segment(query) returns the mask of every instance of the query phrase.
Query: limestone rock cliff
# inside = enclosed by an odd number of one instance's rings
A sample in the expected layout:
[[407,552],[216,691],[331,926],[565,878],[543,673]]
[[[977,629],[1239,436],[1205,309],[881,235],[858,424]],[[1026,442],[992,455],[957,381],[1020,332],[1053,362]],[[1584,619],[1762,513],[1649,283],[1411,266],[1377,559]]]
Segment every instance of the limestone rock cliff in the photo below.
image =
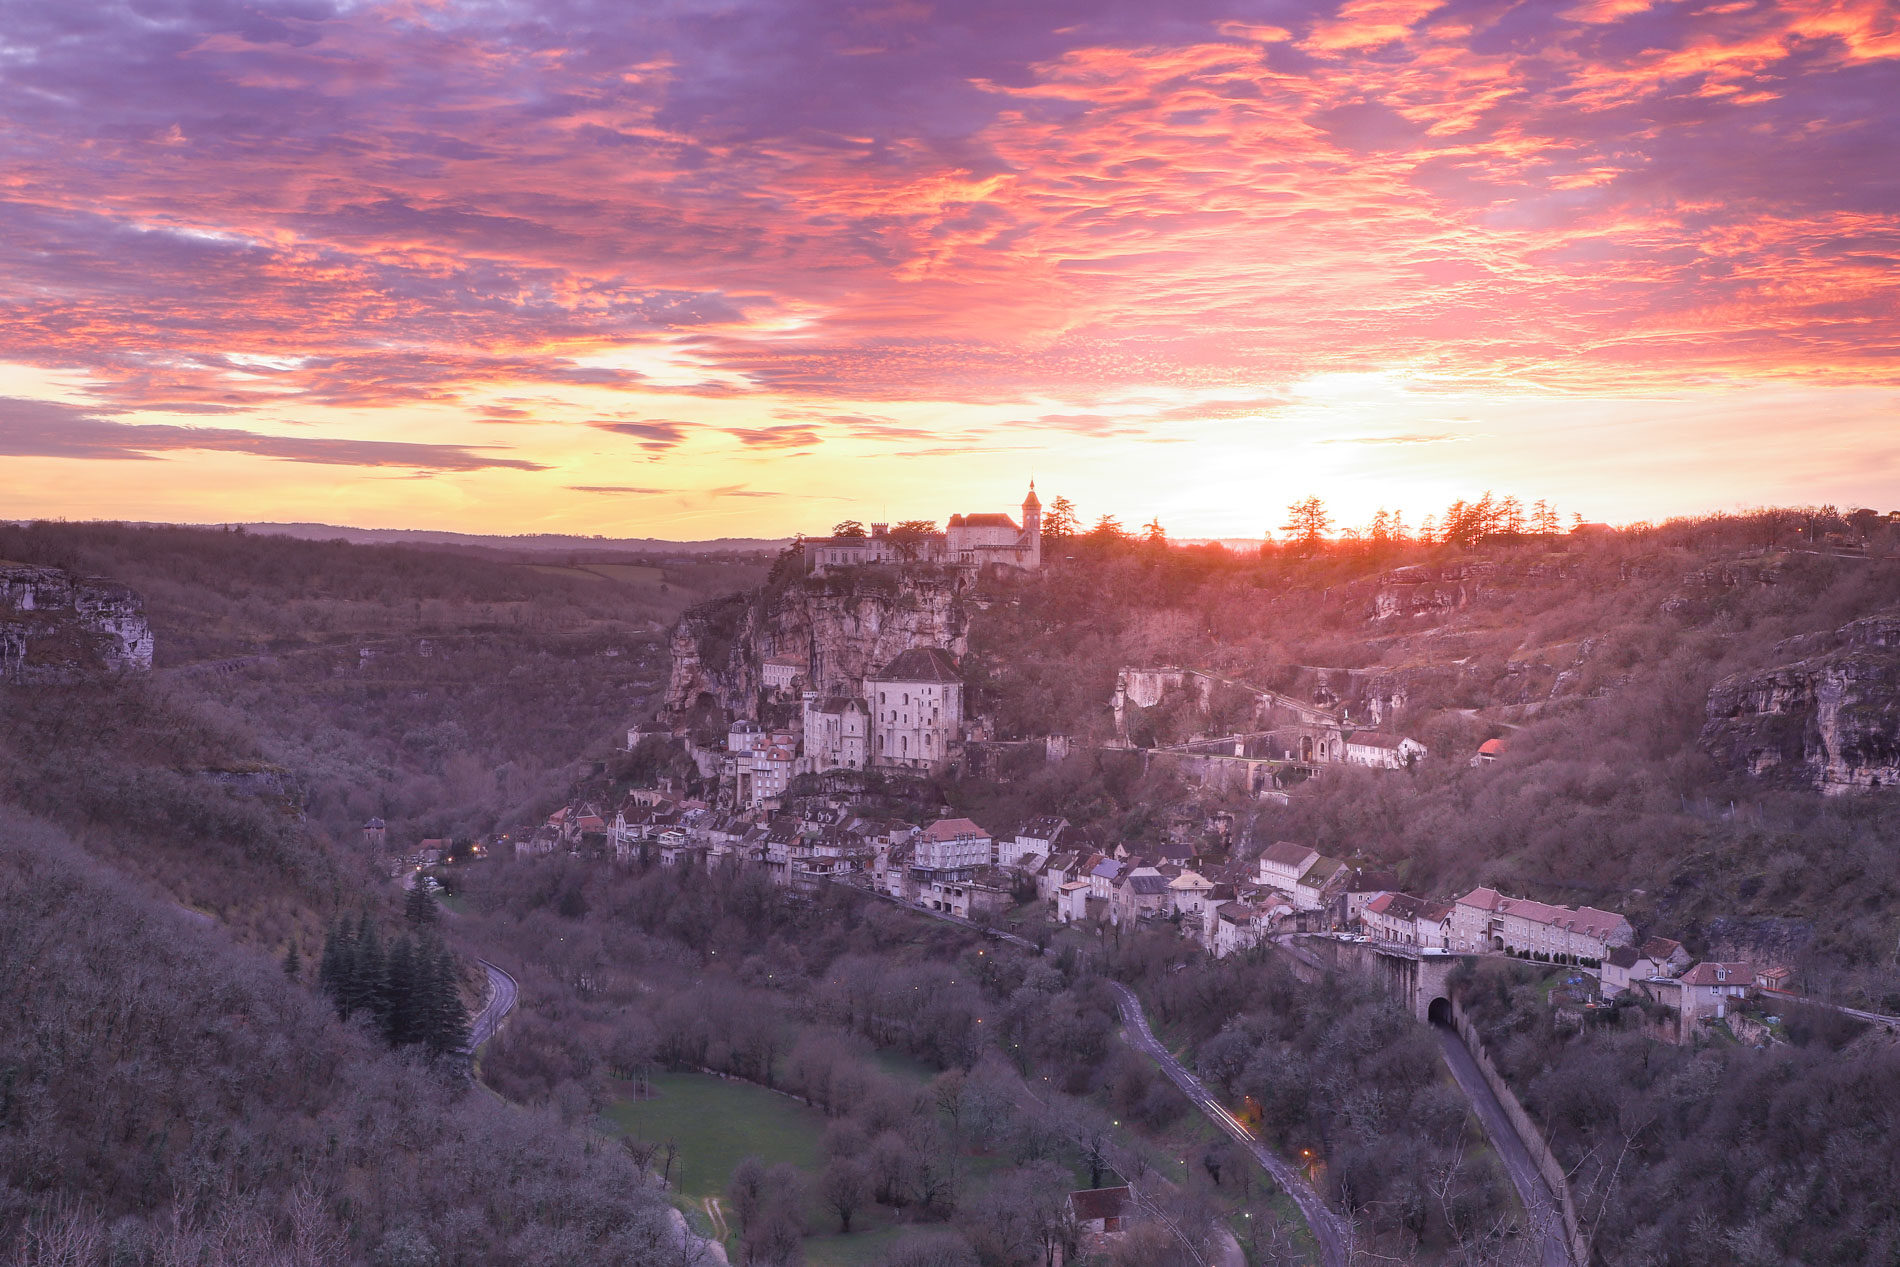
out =
[[97,578],[83,578],[56,568],[0,564],[0,682],[26,684],[65,681],[94,674],[149,671],[152,667],[153,638],[139,594],[124,586]]
[[918,572],[895,575],[858,571],[827,578],[797,576],[688,610],[671,635],[672,664],[662,715],[676,722],[697,707],[713,703],[739,718],[757,719],[765,658],[796,655],[810,665],[806,680],[819,693],[857,693],[862,679],[910,647],[941,646],[961,658],[966,653],[969,613],[964,593],[967,582],[953,573]]
[[1775,650],[1789,659],[1765,670],[1734,675],[1716,684],[1709,694],[1702,744],[1720,761],[1739,772],[1776,781],[1807,784],[1829,793],[1900,784],[1900,612],[1858,620],[1836,631],[1790,639]]

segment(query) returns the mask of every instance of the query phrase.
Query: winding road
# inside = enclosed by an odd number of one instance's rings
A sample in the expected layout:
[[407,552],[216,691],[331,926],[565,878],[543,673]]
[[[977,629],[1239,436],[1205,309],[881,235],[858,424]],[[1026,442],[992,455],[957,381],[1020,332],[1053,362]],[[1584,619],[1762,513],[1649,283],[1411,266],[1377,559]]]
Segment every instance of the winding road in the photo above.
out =
[[1347,1267],[1349,1234],[1342,1219],[1327,1206],[1301,1173],[1265,1144],[1209,1094],[1199,1079],[1180,1063],[1155,1036],[1134,991],[1122,983],[1110,981],[1109,986],[1115,992],[1129,1042],[1154,1059],[1166,1075],[1208,1117],[1256,1160],[1298,1207],[1308,1223],[1326,1267]]
[[488,977],[489,989],[488,999],[482,1010],[471,1022],[468,1052],[472,1055],[497,1032],[517,1003],[519,992],[518,982],[512,976],[489,961],[477,959]]

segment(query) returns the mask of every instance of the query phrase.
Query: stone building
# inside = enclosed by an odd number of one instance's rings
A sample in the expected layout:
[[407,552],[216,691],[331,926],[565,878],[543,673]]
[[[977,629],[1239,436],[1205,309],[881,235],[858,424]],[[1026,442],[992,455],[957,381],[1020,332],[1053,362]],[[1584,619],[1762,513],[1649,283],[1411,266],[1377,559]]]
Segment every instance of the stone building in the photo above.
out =
[[946,560],[961,565],[1002,564],[1027,570],[1038,570],[1041,565],[1041,507],[1032,483],[1022,507],[1022,522],[1020,526],[1003,514],[952,515],[945,536]]
[[963,686],[954,658],[946,651],[932,646],[908,649],[865,681],[865,700],[871,715],[871,766],[926,769],[946,761],[953,747],[962,740]]
[[1020,526],[1005,513],[952,514],[944,532],[910,536],[891,532],[888,523],[874,523],[867,535],[808,539],[803,543],[808,570],[819,575],[832,570],[879,564],[901,566],[911,563],[945,565],[978,569],[991,564],[1032,571],[1041,569],[1041,507],[1032,482],[1023,506]]
[[916,842],[914,856],[916,866],[933,870],[967,870],[989,865],[994,841],[989,833],[968,818],[950,818],[933,821],[921,832]]
[[839,696],[821,700],[815,692],[806,692],[803,701],[803,756],[800,763],[801,773],[816,773],[834,769],[864,769],[868,766],[870,719],[864,699]]
[[1452,950],[1467,952],[1506,951],[1522,954],[1569,955],[1601,961],[1614,946],[1630,944],[1634,931],[1622,915],[1586,906],[1575,909],[1507,896],[1482,886],[1456,901],[1452,917]]

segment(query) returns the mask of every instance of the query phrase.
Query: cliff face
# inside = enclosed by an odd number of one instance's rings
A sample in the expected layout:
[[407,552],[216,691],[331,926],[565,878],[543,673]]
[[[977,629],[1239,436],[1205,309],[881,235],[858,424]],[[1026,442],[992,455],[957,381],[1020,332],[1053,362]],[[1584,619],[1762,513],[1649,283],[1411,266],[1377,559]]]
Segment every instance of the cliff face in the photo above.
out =
[[1717,759],[1739,772],[1785,782],[1809,784],[1827,793],[1900,784],[1900,614],[1885,614],[1854,622],[1834,632],[1791,639],[1776,648],[1788,661],[1759,672],[1735,675],[1720,682],[1710,692],[1702,743]]
[[96,578],[81,578],[55,568],[0,565],[0,682],[26,684],[69,680],[87,675],[123,671],[145,672],[152,668],[153,638],[139,595],[127,587]]
[[671,635],[672,666],[663,708],[673,721],[707,702],[728,709],[735,718],[757,719],[763,660],[774,656],[797,655],[808,662],[807,682],[821,694],[858,694],[864,677],[911,647],[937,646],[962,657],[967,649],[968,609],[957,577],[924,573],[897,576],[862,574],[825,578],[800,577],[704,605],[687,612]]

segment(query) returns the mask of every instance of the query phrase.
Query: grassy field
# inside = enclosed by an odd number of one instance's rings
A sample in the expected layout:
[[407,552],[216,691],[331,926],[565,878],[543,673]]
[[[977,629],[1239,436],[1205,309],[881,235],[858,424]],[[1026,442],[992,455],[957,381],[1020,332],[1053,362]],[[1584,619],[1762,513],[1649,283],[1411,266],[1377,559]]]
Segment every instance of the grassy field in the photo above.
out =
[[929,1064],[903,1053],[887,1049],[880,1049],[872,1054],[872,1062],[883,1072],[901,1080],[919,1085],[926,1084],[939,1075],[939,1071]]
[[820,1140],[826,1123],[822,1112],[755,1085],[694,1073],[664,1073],[651,1079],[656,1098],[636,1102],[620,1100],[606,1114],[621,1129],[642,1139],[660,1142],[674,1140],[680,1147],[679,1185],[683,1194],[702,1197],[721,1193],[735,1165],[747,1155],[758,1155],[769,1164],[788,1163],[814,1176],[821,1168]]
[[[654,1098],[637,1102],[621,1100],[608,1110],[609,1120],[629,1133],[649,1141],[674,1140],[679,1146],[679,1191],[688,1200],[722,1194],[733,1167],[747,1155],[757,1155],[770,1164],[789,1163],[815,1181],[823,1166],[820,1142],[826,1119],[821,1112],[752,1084],[693,1073],[666,1073],[653,1077]],[[859,1212],[850,1235],[838,1235],[835,1217],[814,1198],[807,1211],[807,1226],[818,1233],[805,1240],[806,1261],[819,1267],[860,1267],[873,1262],[907,1231],[887,1208],[871,1206]]]

